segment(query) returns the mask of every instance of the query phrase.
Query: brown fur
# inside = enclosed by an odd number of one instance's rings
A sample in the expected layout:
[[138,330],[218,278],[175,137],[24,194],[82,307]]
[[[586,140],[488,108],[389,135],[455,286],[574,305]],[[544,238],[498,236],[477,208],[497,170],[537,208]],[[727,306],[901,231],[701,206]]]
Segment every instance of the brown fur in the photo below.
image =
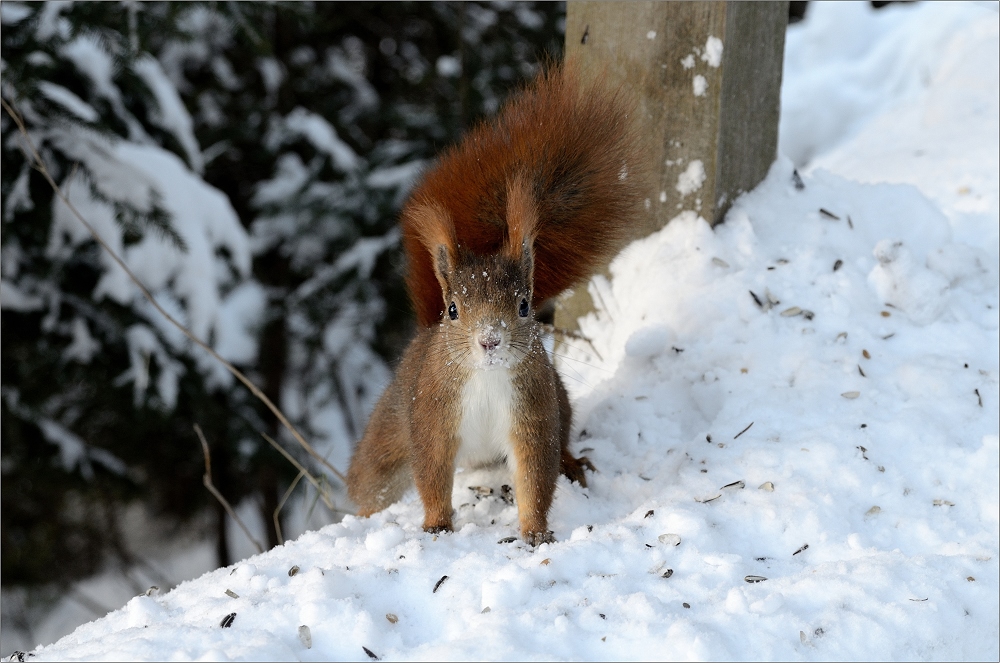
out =
[[[420,327],[403,356],[394,379],[378,403],[348,471],[348,490],[364,517],[396,502],[410,484],[415,483],[425,508],[424,529],[432,532],[452,529],[451,497],[463,415],[463,388],[482,370],[507,370],[512,388],[509,431],[504,431],[515,470],[513,478],[522,538],[534,544],[552,539],[546,523],[559,473],[586,486],[585,469],[594,469],[586,458],[575,459],[568,449],[572,414],[567,392],[541,344],[541,328],[534,316],[536,306],[588,276],[620,246],[627,226],[638,211],[641,172],[634,134],[629,128],[628,107],[620,95],[597,84],[581,87],[573,68],[553,68],[504,107],[498,119],[476,128],[429,172],[402,211],[403,245],[409,261],[407,282]],[[531,305],[527,316],[520,316],[522,299]],[[455,305],[454,320],[447,310]]]
[[[497,118],[473,129],[460,144],[447,151],[414,191],[402,214],[403,241],[409,264],[407,283],[420,326],[436,325],[445,309],[425,239],[428,235],[427,224],[452,223],[453,250],[459,247],[480,255],[498,252],[508,238],[507,217],[509,183],[518,180],[525,182],[536,205],[534,308],[594,273],[609,258],[620,249],[627,227],[641,210],[644,164],[630,115],[633,106],[624,93],[598,83],[582,84],[573,65],[550,69],[504,106]],[[433,205],[445,213],[431,216],[418,213],[426,205]]]

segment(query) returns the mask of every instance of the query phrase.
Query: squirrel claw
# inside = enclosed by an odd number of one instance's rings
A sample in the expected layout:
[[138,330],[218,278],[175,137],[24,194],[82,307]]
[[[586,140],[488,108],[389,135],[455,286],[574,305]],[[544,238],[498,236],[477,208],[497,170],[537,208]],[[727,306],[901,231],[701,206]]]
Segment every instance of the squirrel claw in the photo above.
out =
[[523,539],[532,547],[536,547],[544,543],[555,543],[554,533],[551,530],[543,532],[529,532],[522,535]]
[[587,487],[587,482],[585,474],[585,470],[596,472],[596,468],[586,456],[582,456],[577,459],[567,452],[562,455],[561,472],[571,482],[578,482],[583,488]]
[[453,531],[451,526],[447,525],[427,526],[425,525],[423,529],[426,533],[434,534],[449,533]]

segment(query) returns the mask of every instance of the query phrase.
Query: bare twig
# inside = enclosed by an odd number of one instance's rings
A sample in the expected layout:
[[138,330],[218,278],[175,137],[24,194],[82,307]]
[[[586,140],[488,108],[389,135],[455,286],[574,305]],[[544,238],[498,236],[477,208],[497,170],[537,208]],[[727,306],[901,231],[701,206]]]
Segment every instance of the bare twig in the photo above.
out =
[[579,332],[563,328],[550,324],[541,324],[542,329],[546,332],[564,338],[571,338],[575,340],[579,340],[585,342],[601,362],[603,358],[590,339]]
[[264,552],[262,545],[254,538],[247,527],[237,515],[232,507],[226,499],[215,487],[211,478],[211,461],[209,447],[202,431],[199,425],[195,424],[194,429],[200,440],[204,454],[205,468],[205,473],[203,477],[203,482],[205,486],[209,491],[222,505],[230,516],[240,527],[249,540],[251,541],[260,553]]
[[300,471],[286,491],[279,504],[273,513],[273,521],[279,546],[284,543],[283,533],[281,528],[279,515],[285,504],[300,480],[306,475],[306,471]]
[[304,438],[270,399],[246,376],[167,312],[155,299],[124,262],[96,231],[69,200],[55,181],[34,144],[19,113],[4,99],[0,96],[0,103],[17,125],[33,160],[35,169],[42,174],[58,197],[81,223],[85,226],[99,244],[124,271],[130,279],[157,311],[188,338],[218,361],[262,402],[310,455],[326,467],[342,481],[346,483],[346,477],[317,452]]
[[326,506],[332,511],[339,511],[335,507],[330,497],[322,487],[317,479],[311,475],[303,465],[278,443],[265,433],[260,434],[293,465],[297,468],[318,491]]

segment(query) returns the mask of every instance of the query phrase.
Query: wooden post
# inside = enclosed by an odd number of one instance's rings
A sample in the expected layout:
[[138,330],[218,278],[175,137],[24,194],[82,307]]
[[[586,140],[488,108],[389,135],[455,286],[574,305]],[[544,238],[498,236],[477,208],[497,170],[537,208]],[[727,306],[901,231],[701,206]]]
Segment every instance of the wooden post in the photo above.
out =
[[[645,222],[632,233],[633,238],[645,237],[685,210],[692,210],[713,224],[720,223],[733,200],[762,181],[776,155],[781,76],[788,2],[604,2],[571,0],[567,4],[566,57],[579,59],[583,76],[607,76],[635,91],[638,98],[640,132],[649,140],[652,175]],[[557,305],[556,326],[577,330],[577,318],[594,308],[585,289],[581,288]]]

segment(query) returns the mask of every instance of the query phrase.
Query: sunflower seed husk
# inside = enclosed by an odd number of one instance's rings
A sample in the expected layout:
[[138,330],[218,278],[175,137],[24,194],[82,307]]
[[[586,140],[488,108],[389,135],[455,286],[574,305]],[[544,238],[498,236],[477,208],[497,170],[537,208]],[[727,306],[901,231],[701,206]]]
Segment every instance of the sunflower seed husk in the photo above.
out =
[[307,625],[300,625],[298,628],[298,634],[299,638],[302,643],[307,649],[311,649],[312,645],[312,641],[310,629]]
[[658,536],[658,540],[665,545],[676,546],[680,545],[681,541],[681,537],[677,534],[673,533],[665,533]]

